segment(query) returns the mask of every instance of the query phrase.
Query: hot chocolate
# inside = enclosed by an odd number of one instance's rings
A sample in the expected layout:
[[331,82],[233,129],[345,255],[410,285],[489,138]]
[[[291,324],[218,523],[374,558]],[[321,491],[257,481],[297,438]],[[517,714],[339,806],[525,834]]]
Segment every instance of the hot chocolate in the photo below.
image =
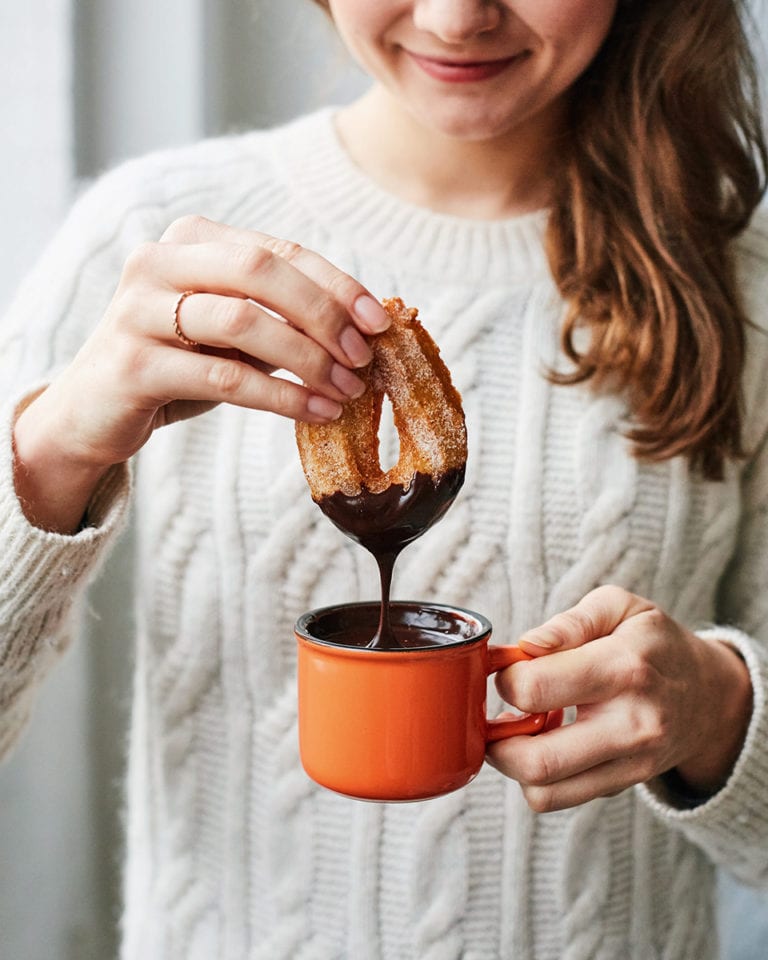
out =
[[389,613],[390,588],[395,560],[404,547],[419,537],[443,516],[453,502],[464,481],[464,466],[447,472],[439,478],[417,473],[408,486],[394,484],[380,493],[372,493],[366,490],[355,496],[347,496],[339,492],[318,500],[319,507],[340,530],[371,552],[379,566],[382,597],[380,618],[376,634],[364,644],[373,648],[394,649],[410,645],[401,638],[402,631],[393,631]]
[[[400,648],[411,650],[475,643],[482,629],[490,629],[484,621],[478,626],[480,619],[477,614],[469,614],[455,608],[440,605],[410,601],[393,601],[390,608],[392,629]],[[380,618],[379,605],[374,602],[361,602],[324,608],[304,614],[298,621],[297,628],[302,635],[311,637],[314,643],[341,647],[368,648]]]

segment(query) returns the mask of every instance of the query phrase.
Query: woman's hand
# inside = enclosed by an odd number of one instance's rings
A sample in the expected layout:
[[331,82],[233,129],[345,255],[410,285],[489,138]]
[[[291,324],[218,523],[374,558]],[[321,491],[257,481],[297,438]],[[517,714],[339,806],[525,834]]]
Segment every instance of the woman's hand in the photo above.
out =
[[490,745],[487,758],[500,772],[519,781],[529,806],[538,812],[564,809],[600,796],[610,796],[674,768],[690,790],[704,794],[717,790],[725,782],[742,747],[751,712],[751,684],[745,664],[734,650],[720,641],[702,639],[672,620],[653,604],[618,587],[605,586],[592,591],[580,603],[520,638],[520,646],[536,658],[513,665],[497,675],[497,687],[505,700],[530,713],[577,705],[577,721],[535,737],[515,737]]
[[[19,415],[15,430],[17,488],[28,516],[41,526],[62,531],[77,525],[95,482],[111,465],[125,461],[138,451],[158,426],[199,414],[223,401],[296,419],[322,423],[338,417],[343,402],[363,391],[362,381],[353,373],[372,359],[364,335],[379,332],[390,324],[385,311],[363,286],[319,256],[293,243],[251,231],[232,228],[197,217],[185,217],[172,224],[159,242],[142,244],[128,259],[107,313],[67,369]],[[180,330],[200,347],[186,346],[174,331],[174,310],[181,293],[195,291],[183,301],[178,315]],[[295,374],[302,383],[270,375],[279,368]],[[55,489],[45,490],[51,470],[56,474]]]

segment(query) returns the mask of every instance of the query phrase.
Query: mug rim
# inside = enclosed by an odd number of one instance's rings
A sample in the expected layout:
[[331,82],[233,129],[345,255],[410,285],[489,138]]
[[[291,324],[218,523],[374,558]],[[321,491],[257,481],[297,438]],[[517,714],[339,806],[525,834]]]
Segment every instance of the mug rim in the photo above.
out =
[[380,600],[342,602],[327,605],[310,610],[299,616],[294,625],[295,634],[304,641],[320,646],[357,653],[383,655],[388,654],[406,654],[431,652],[437,654],[441,651],[451,650],[476,644],[491,637],[492,625],[489,619],[483,615],[462,606],[427,601],[407,600],[390,601],[390,608],[421,607],[442,612],[457,613],[466,619],[475,621],[479,629],[475,636],[439,644],[381,649],[353,646],[329,639],[316,637],[309,632],[308,625],[311,619],[318,619],[322,616],[341,609],[380,608]]

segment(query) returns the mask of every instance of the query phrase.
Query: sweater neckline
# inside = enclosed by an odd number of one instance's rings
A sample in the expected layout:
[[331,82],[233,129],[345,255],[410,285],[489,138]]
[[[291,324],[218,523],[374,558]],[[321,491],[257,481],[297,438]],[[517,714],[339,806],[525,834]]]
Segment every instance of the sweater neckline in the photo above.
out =
[[346,237],[356,248],[385,261],[406,264],[411,271],[446,282],[482,283],[490,285],[530,282],[534,277],[551,276],[542,242],[549,212],[544,210],[500,220],[473,220],[438,212],[413,204],[391,193],[357,166],[345,151],[335,127],[336,107],[328,107],[296,120],[276,132],[275,144],[277,173],[290,181],[293,191],[327,230]]

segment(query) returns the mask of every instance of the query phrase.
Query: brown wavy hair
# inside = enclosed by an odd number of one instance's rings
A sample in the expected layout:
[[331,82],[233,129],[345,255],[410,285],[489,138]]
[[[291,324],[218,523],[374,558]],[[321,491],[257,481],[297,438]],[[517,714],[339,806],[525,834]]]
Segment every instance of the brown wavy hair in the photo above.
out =
[[[573,366],[568,373],[549,371],[549,378],[558,384],[590,383],[625,393],[634,420],[627,433],[637,457],[657,462],[681,455],[707,479],[722,479],[726,461],[744,457],[742,383],[748,321],[740,301],[731,242],[747,225],[766,188],[767,150],[761,122],[757,70],[744,26],[749,13],[743,0],[620,0],[612,26],[599,54],[570,90],[567,138],[557,151],[553,198],[546,240],[552,276],[568,306],[562,332],[562,347]],[[583,349],[576,345],[580,328],[589,331]]]

